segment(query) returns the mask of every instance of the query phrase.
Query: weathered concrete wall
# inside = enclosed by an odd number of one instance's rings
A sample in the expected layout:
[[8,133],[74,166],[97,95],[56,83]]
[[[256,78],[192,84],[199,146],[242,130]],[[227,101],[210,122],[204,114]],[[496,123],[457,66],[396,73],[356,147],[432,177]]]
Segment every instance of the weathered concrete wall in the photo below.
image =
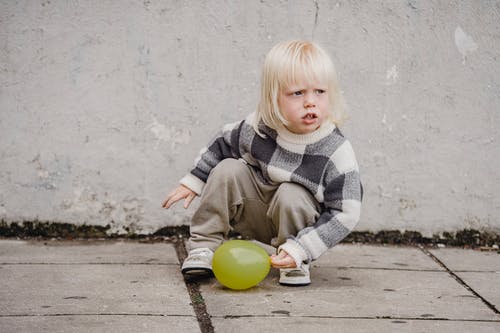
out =
[[112,231],[150,232],[165,226],[185,224],[194,208],[165,211],[159,208],[164,197],[191,166],[198,151],[224,123],[237,120],[253,111],[257,102],[260,68],[265,53],[278,41],[294,38],[314,39],[327,48],[336,63],[351,118],[344,128],[357,153],[365,187],[364,211],[357,230],[399,229],[421,231],[424,235],[470,228],[499,232],[500,207],[500,130],[500,1],[186,1],[109,1],[1,0],[0,13],[0,219],[8,222],[37,220],[113,226]]

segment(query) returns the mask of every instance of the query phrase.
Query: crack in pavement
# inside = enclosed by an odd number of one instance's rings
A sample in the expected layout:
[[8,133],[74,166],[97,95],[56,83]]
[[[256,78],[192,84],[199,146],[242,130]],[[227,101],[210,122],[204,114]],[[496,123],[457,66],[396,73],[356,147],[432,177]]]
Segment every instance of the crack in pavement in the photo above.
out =
[[64,263],[57,263],[55,262],[51,263],[49,262],[45,263],[23,262],[19,262],[15,263],[0,263],[0,266],[17,265],[73,265],[114,265],[129,265],[131,266],[136,265],[140,265],[163,266],[177,266],[177,264],[173,263],[141,263],[119,262],[86,262]]
[[0,314],[0,318],[5,318],[28,317],[53,317],[74,316],[127,316],[150,317],[193,317],[192,315],[178,314],[152,314],[130,313],[59,313],[55,314]]
[[[202,295],[200,291],[199,284],[196,279],[184,277],[184,281],[189,294],[191,299],[191,304],[196,315],[200,329],[202,333],[212,333],[215,331],[211,320],[211,315],[207,311],[206,305]],[[180,263],[182,263],[187,256],[187,251],[184,244],[183,240],[180,240],[176,242],[175,241],[174,246]]]
[[446,271],[444,270],[432,269],[421,269],[401,268],[379,267],[372,267],[352,266],[314,266],[312,267],[319,268],[335,268],[341,270],[346,270],[350,269],[357,270],[377,270],[400,271],[421,272],[427,272],[446,273]]
[[500,314],[500,311],[496,308],[494,304],[491,303],[482,296],[471,287],[461,278],[454,272],[445,265],[442,261],[429,251],[425,248],[420,245],[418,246],[421,251],[432,259],[447,271],[449,275],[450,275],[461,285],[477,297],[496,314]]
[[485,322],[500,323],[500,319],[498,320],[480,319],[453,319],[437,317],[433,318],[425,317],[426,318],[418,317],[405,317],[383,316],[362,316],[358,317],[344,316],[325,316],[303,315],[298,316],[282,315],[283,316],[277,315],[226,315],[222,316],[211,316],[214,318],[228,319],[251,318],[308,318],[331,319],[342,319],[365,320],[407,320],[430,321],[439,321],[462,322]]

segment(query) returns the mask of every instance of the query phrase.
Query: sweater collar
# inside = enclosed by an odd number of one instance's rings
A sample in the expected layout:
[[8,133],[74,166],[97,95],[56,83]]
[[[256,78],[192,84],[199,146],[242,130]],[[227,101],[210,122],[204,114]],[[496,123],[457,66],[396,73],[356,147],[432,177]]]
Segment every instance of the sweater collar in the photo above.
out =
[[333,123],[329,121],[325,121],[317,130],[311,133],[305,134],[297,134],[290,131],[285,127],[280,127],[282,128],[277,129],[278,136],[285,141],[295,144],[303,144],[305,145],[315,143],[329,135],[337,127]]

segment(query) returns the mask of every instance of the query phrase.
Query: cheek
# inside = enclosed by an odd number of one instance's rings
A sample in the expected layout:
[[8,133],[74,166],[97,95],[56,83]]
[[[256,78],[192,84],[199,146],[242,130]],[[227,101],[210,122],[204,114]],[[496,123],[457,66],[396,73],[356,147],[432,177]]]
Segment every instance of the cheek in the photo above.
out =
[[321,108],[326,111],[328,111],[330,108],[330,102],[328,98],[325,98],[321,100]]
[[294,102],[289,100],[283,100],[280,104],[280,110],[283,112],[288,113],[293,112],[293,111],[296,107]]
[[289,105],[290,104],[288,100],[285,98],[278,98],[278,106],[281,112],[286,112],[286,110],[290,108]]

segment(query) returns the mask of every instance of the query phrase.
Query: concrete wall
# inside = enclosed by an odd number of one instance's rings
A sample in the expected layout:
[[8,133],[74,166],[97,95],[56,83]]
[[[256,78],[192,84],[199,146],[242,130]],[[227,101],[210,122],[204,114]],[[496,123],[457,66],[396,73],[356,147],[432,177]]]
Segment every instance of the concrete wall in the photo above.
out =
[[198,151],[224,123],[240,119],[254,110],[257,102],[260,69],[265,53],[278,41],[294,38],[312,39],[325,46],[335,60],[351,118],[344,128],[357,153],[366,191],[362,219],[357,230],[376,231],[386,229],[415,230],[425,235],[468,228],[500,232],[500,148],[500,1],[133,1],[1,0],[0,11],[0,218],[6,222],[35,220],[112,226],[113,231],[151,232],[165,226],[185,224],[195,208],[166,211],[159,208],[164,197],[191,166]]

